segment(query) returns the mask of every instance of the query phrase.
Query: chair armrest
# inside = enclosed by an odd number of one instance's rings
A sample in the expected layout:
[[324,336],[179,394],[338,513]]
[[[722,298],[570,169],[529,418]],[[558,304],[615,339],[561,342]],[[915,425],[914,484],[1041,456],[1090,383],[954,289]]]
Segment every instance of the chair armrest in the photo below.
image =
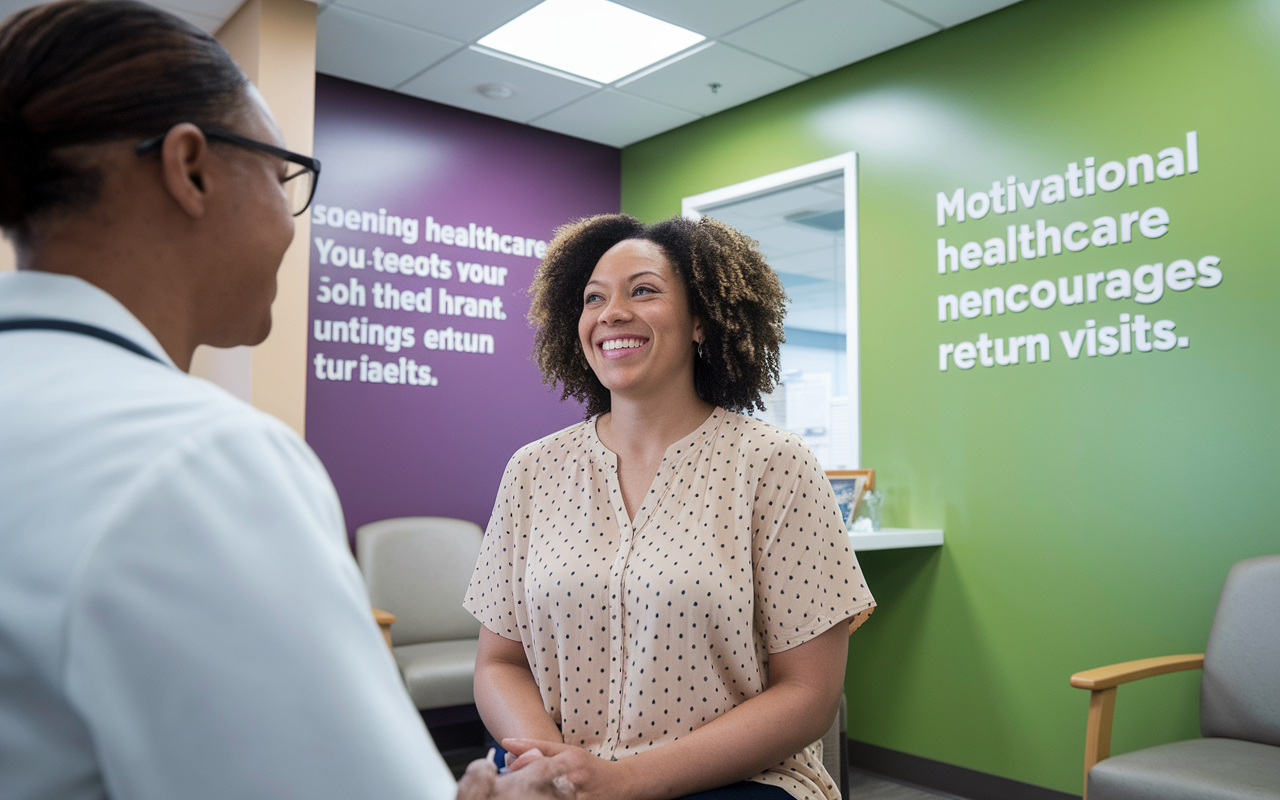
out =
[[393,648],[390,631],[390,627],[396,620],[396,616],[389,612],[379,609],[374,608],[372,611],[374,618],[381,630],[385,641],[389,649]]
[[1118,685],[1152,676],[1203,667],[1203,653],[1142,659],[1101,667],[1076,673],[1070,677],[1070,686],[1091,690],[1086,732],[1083,800],[1088,799],[1088,774],[1096,763],[1109,757],[1116,694]]
[[1070,685],[1076,688],[1095,690],[1106,689],[1147,677],[1179,671],[1202,668],[1204,658],[1203,654],[1189,654],[1142,659],[1096,668],[1079,672],[1071,676]]

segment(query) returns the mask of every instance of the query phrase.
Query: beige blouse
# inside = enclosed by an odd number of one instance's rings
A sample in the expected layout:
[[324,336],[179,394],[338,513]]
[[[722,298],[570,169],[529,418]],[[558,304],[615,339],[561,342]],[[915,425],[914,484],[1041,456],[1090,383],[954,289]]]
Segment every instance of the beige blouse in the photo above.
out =
[[[766,689],[769,654],[789,650],[857,614],[852,630],[874,604],[849,543],[832,489],[811,450],[796,436],[749,417],[716,409],[696,432],[669,447],[634,521],[628,519],[616,475],[617,458],[599,442],[593,418],[523,447],[508,463],[464,606],[493,632],[523,644],[547,709],[568,742],[612,761],[677,739]],[[838,792],[822,765],[818,742],[751,779],[781,787],[799,799],[836,800]]]

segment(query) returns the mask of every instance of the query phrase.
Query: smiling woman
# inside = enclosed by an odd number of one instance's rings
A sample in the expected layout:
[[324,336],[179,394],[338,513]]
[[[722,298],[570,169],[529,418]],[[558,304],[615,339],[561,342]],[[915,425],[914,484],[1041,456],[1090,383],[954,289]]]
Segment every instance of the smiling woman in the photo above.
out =
[[716,220],[673,218],[649,227],[626,215],[608,215],[575,222],[560,229],[533,284],[536,355],[546,379],[586,402],[591,419],[521,448],[508,465],[464,606],[483,623],[475,675],[477,705],[487,728],[501,739],[515,770],[546,757],[560,764],[581,795],[665,799],[713,790],[716,798],[803,798],[833,800],[839,795],[823,765],[817,741],[832,723],[842,687],[848,636],[875,606],[853,554],[832,489],[812,452],[800,438],[737,412],[755,410],[777,379],[785,294],[752,240]]
[[692,373],[699,398],[736,412],[762,408],[762,397],[778,380],[778,346],[782,343],[786,296],[777,277],[749,238],[710,217],[696,223],[678,216],[648,227],[628,215],[603,215],[561,227],[533,283],[530,319],[536,326],[535,354],[546,383],[562,385],[562,396],[583,400],[590,415],[610,410],[612,395],[592,369],[575,327],[565,324],[584,314],[584,290],[605,253],[622,242],[650,245],[649,253],[657,253],[662,268],[679,280],[678,292],[687,297],[688,311],[701,322],[701,347],[706,358],[698,359]]
[[583,310],[578,325],[581,347],[594,373],[611,395],[635,399],[679,385],[681,377],[693,375],[694,345],[702,349],[703,324],[691,314],[687,291],[656,244],[642,240],[625,240],[610,248],[599,260],[584,290]]

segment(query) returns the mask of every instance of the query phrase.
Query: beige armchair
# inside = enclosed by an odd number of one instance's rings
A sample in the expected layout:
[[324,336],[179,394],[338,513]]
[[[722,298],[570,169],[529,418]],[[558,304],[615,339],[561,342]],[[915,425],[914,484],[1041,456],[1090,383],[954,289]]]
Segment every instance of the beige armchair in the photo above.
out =
[[357,560],[368,587],[371,604],[387,639],[411,698],[419,709],[426,710],[474,703],[473,676],[480,625],[461,605],[480,549],[482,533],[475,523],[443,517],[407,517],[380,521],[359,527],[356,538]]

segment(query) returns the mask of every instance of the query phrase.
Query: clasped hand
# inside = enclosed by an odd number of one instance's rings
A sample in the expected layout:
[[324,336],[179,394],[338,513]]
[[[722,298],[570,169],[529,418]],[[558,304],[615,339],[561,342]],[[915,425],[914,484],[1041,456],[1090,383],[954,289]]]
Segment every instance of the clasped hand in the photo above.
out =
[[516,774],[499,775],[497,769],[489,759],[472,761],[458,785],[456,800],[576,800],[575,787],[565,774],[561,766],[550,759],[543,759]]
[[514,738],[502,739],[501,745],[508,751],[508,768],[513,772],[524,770],[548,763],[554,767],[556,773],[568,779],[576,791],[576,800],[624,800],[632,795],[623,764],[595,756],[583,748],[558,742]]

